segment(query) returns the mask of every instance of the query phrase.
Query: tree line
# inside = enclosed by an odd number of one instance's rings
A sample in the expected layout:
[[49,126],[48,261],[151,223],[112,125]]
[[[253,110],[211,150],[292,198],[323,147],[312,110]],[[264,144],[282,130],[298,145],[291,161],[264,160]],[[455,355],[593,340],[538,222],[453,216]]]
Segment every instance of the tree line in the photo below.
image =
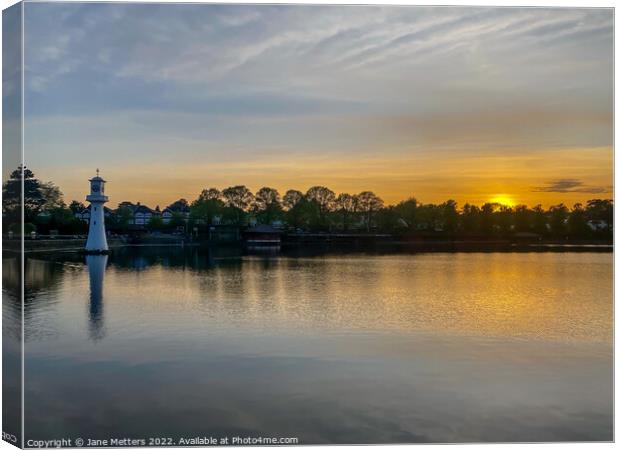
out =
[[19,234],[21,230],[22,198],[22,177],[23,179],[23,198],[24,230],[27,234],[33,231],[46,234],[51,230],[58,230],[62,234],[82,234],[88,231],[88,225],[75,217],[75,212],[66,205],[59,187],[52,182],[43,182],[37,179],[30,169],[20,167],[11,173],[9,179],[3,183],[3,197],[2,201],[3,223],[3,230]]
[[258,223],[267,224],[279,223],[294,229],[326,231],[336,229],[347,231],[352,228],[371,230],[375,224],[375,216],[384,206],[383,200],[371,191],[365,191],[355,195],[344,193],[337,195],[325,186],[313,186],[304,193],[297,190],[288,190],[283,196],[274,188],[264,187],[253,193],[245,186],[239,185],[220,190],[213,188],[204,189],[199,196],[189,207],[191,219],[202,222],[207,226],[214,223],[215,218],[238,225],[244,225],[254,218]]
[[263,187],[254,194],[244,186],[233,186],[221,191],[215,188],[206,188],[190,206],[190,217],[209,226],[217,216],[231,223],[242,224],[247,223],[248,218],[255,218],[258,223],[270,224],[278,222],[291,229],[307,231],[370,232],[382,232],[396,234],[440,234],[452,236],[491,237],[508,237],[516,235],[536,234],[542,237],[564,238],[569,237],[582,238],[611,237],[613,226],[613,201],[608,199],[593,199],[584,204],[578,203],[569,208],[562,203],[545,209],[540,204],[532,208],[525,205],[509,206],[489,202],[481,206],[466,204],[459,209],[456,201],[450,200],[440,204],[424,204],[412,197],[397,204],[386,206],[381,198],[371,191],[364,191],[358,194],[341,193],[337,194],[325,186],[313,186],[304,193],[297,190],[288,190],[282,197],[277,190],[269,187]]
[[[204,189],[193,202],[180,199],[168,206],[173,212],[172,219],[165,225],[160,215],[154,215],[145,227],[151,230],[197,229],[199,233],[206,233],[208,228],[216,224],[247,226],[255,223],[276,225],[288,231],[323,232],[370,232],[400,235],[416,235],[481,238],[499,237],[503,238],[533,235],[548,238],[611,239],[613,232],[613,199],[593,199],[583,204],[577,203],[570,208],[563,204],[554,205],[550,207],[518,205],[514,207],[489,202],[481,206],[466,204],[459,208],[456,201],[448,200],[440,204],[424,204],[412,197],[393,205],[385,205],[383,200],[370,190],[355,194],[337,193],[325,186],[313,186],[305,192],[291,189],[282,194],[272,187],[263,187],[254,193],[244,185],[237,185],[220,190],[212,187]],[[62,234],[83,233],[88,229],[84,221],[75,218],[75,213],[85,208],[81,202],[73,201],[67,206],[58,187],[53,184],[39,181],[29,169],[24,169],[24,207],[25,221],[40,234],[55,229]],[[13,172],[3,187],[3,217],[5,225],[19,223],[21,168]],[[110,230],[122,232],[130,227],[133,213],[124,201],[106,221]]]

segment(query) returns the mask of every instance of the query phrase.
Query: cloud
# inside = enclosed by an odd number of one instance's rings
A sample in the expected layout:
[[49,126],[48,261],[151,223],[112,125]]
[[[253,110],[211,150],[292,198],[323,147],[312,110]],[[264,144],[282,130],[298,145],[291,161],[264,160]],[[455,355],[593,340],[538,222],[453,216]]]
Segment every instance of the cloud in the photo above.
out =
[[[478,74],[471,82],[502,83],[506,81],[539,84],[555,83],[557,71],[566,83],[572,76],[565,62],[598,60],[605,51],[610,50],[613,15],[602,10],[573,9],[392,7],[201,5],[109,5],[29,4],[26,28],[30,44],[27,49],[28,69],[33,75],[59,79],[66,73],[54,66],[69,57],[75,60],[73,71],[94,70],[111,76],[151,82],[168,82],[209,89],[247,91],[299,87],[317,92],[327,88],[333,96],[342,91],[357,95],[386,94],[385,89],[368,89],[369,78],[379,81],[393,78],[399,71],[404,75],[395,87],[411,91],[424,91],[468,74]],[[544,73],[536,73],[539,66],[528,64],[533,58],[546,61]],[[587,40],[578,34],[593,33]]]
[[[507,192],[510,186],[539,202],[570,191],[576,199],[610,185],[613,135],[613,10],[590,8],[530,8],[168,4],[66,3],[27,2],[25,101],[28,158],[44,170],[64,166],[50,178],[70,186],[75,175],[64,167],[112,167],[121,163],[131,167],[136,186],[148,182],[141,168],[147,160],[171,173],[185,165],[206,167],[196,177],[196,190],[218,173],[210,170],[233,159],[245,165],[258,160],[277,170],[280,160],[300,164],[296,177],[315,184],[319,173],[300,162],[301,156],[341,162],[329,175],[342,178],[341,187],[353,192],[360,187],[378,190],[385,184],[397,199],[418,186],[420,176],[434,177],[437,170],[457,167],[479,181],[481,169],[496,181],[477,188],[474,181],[467,185],[462,197],[473,202],[487,201],[489,192]],[[462,178],[450,174],[447,192],[437,192],[446,184],[433,178],[425,188],[428,195],[450,195]],[[390,170],[367,164],[369,155],[390,162]],[[573,180],[582,178],[579,185],[549,183],[533,189],[542,180]],[[347,172],[347,167],[375,178],[372,185]],[[226,173],[232,179],[243,172],[236,166]],[[523,158],[534,159],[524,170],[518,165]],[[561,158],[567,151],[577,159]]]
[[546,186],[542,186],[533,188],[532,191],[537,192],[562,193],[586,193],[590,194],[607,193],[611,192],[611,187],[595,186],[588,186],[583,183],[585,182],[575,179],[558,179],[547,183]]

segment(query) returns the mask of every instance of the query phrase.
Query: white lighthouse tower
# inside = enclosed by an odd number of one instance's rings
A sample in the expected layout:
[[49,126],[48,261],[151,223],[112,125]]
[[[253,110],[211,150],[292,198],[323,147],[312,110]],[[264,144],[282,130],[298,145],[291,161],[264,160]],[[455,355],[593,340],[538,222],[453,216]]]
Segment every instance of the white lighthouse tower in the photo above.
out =
[[85,200],[91,203],[90,212],[89,231],[85,251],[92,253],[103,253],[108,251],[108,248],[105,229],[104,212],[104,204],[108,201],[108,197],[104,195],[105,181],[99,175],[99,169],[97,169],[97,176],[89,180],[91,189]]

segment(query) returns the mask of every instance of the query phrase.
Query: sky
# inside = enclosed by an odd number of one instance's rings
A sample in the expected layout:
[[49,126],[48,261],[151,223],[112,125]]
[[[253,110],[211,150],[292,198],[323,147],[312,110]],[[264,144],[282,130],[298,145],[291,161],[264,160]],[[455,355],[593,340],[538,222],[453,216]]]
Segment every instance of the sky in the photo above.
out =
[[372,190],[390,204],[413,196],[423,203],[439,203],[451,198],[462,204],[495,201],[533,205],[584,202],[592,198],[611,198],[613,189],[612,66],[613,10],[607,9],[238,5],[25,3],[25,163],[43,180],[55,182],[65,194],[65,201],[85,199],[89,178],[100,168],[112,206],[125,200],[163,207],[179,198],[195,199],[203,188],[244,184],[254,191],[264,186],[304,191],[314,185],[326,185],[337,193]]

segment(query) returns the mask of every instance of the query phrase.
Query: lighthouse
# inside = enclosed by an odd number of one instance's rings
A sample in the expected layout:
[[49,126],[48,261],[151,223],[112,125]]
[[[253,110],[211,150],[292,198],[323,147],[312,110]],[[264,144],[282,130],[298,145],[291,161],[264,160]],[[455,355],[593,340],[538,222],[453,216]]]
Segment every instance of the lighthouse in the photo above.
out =
[[108,201],[108,197],[104,195],[105,185],[106,182],[99,176],[99,169],[97,169],[97,174],[94,178],[90,179],[90,194],[86,196],[86,200],[91,203],[90,211],[89,231],[85,250],[90,253],[104,253],[108,251],[108,248],[105,229],[104,212],[104,204]]

